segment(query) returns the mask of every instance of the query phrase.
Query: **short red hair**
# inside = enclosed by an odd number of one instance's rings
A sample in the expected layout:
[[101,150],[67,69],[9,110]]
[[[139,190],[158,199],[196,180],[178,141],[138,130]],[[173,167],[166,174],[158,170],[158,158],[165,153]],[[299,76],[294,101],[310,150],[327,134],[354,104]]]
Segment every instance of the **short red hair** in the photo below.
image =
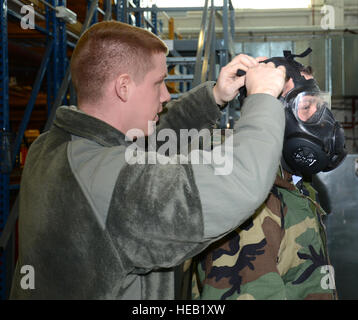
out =
[[134,80],[139,82],[153,66],[151,58],[153,54],[162,52],[168,54],[168,49],[164,42],[155,35],[147,30],[116,21],[106,21],[97,23],[90,27],[80,38],[72,55],[70,67],[71,71],[72,80],[77,93],[78,101],[85,102],[89,101],[94,102],[99,101],[103,95],[103,86],[121,74],[127,73],[132,76]]

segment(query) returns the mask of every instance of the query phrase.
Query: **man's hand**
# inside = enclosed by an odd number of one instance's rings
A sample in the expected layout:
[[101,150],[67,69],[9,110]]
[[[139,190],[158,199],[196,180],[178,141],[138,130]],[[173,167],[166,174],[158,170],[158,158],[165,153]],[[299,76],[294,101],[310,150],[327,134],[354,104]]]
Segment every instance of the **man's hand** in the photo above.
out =
[[239,77],[237,75],[237,70],[240,69],[246,72],[251,68],[258,66],[260,61],[267,59],[266,57],[262,57],[254,58],[250,56],[244,54],[240,54],[234,58],[231,62],[221,69],[216,85],[214,86],[213,93],[217,104],[222,105],[234,99],[237,94],[239,93],[239,89],[245,84],[246,75]]
[[282,91],[285,84],[285,80],[286,70],[284,66],[279,66],[276,68],[274,64],[271,62],[266,64],[262,63],[252,67],[247,71],[246,76],[245,83],[247,90],[247,96],[258,93],[264,93],[269,94],[275,97],[278,97]]

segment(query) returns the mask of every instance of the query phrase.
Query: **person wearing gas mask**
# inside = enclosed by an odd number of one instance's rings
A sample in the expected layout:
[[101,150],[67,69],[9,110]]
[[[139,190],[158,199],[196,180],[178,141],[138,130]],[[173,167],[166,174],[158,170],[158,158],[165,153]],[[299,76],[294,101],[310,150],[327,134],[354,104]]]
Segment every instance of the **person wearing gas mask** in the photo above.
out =
[[[261,299],[337,299],[334,280],[334,269],[330,263],[327,250],[325,228],[321,218],[326,214],[316,200],[316,192],[306,180],[321,171],[330,171],[337,167],[343,160],[346,154],[343,129],[330,112],[330,95],[320,90],[311,73],[311,67],[306,68],[293,58],[303,57],[310,53],[310,48],[300,55],[295,55],[288,51],[284,51],[284,57],[277,57],[266,60],[286,67],[287,73],[286,84],[280,98],[285,107],[286,123],[281,165],[270,193],[266,200],[248,220],[238,228],[213,244],[205,251],[195,258],[193,265],[192,299],[228,299],[232,300]],[[244,87],[240,92],[243,97],[245,93]]]

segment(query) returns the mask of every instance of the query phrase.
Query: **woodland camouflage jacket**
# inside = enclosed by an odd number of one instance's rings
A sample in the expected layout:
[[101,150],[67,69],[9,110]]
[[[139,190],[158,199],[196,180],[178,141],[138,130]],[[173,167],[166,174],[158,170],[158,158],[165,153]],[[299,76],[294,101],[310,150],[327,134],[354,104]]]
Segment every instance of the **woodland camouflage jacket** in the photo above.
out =
[[245,223],[222,239],[212,245],[195,260],[194,267],[192,294],[193,299],[335,299],[336,295],[334,287],[334,272],[329,263],[326,247],[326,241],[325,228],[321,217],[326,214],[315,201],[315,190],[307,183],[300,183],[299,188],[293,185],[291,175],[284,171],[284,179],[278,174],[274,185],[265,203]]

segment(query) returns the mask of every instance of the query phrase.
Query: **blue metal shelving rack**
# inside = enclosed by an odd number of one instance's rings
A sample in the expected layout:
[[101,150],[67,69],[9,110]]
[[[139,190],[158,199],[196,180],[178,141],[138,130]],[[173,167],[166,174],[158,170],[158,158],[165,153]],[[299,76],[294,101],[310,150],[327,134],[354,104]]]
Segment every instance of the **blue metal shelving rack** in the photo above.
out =
[[[6,263],[5,254],[7,243],[13,231],[18,215],[18,201],[15,202],[11,212],[11,223],[6,225],[10,210],[10,180],[9,178],[11,171],[15,164],[16,156],[19,152],[23,137],[28,124],[42,83],[45,77],[47,78],[47,90],[48,120],[45,129],[52,121],[54,112],[61,102],[67,103],[67,92],[69,88],[70,77],[69,74],[69,62],[67,56],[67,46],[75,47],[73,43],[67,41],[66,30],[66,23],[57,18],[53,8],[57,6],[66,6],[66,0],[47,0],[51,7],[46,7],[46,30],[35,23],[35,29],[40,32],[46,35],[46,49],[32,89],[31,95],[25,110],[15,141],[11,147],[9,137],[9,73],[8,69],[7,20],[9,14],[17,19],[21,20],[22,16],[16,12],[7,9],[7,0],[1,0],[0,13],[1,22],[0,42],[0,144],[0,188],[0,300],[6,299],[9,291],[9,277]],[[98,8],[98,0],[92,0],[87,3],[89,3],[88,14],[84,23],[82,32],[91,24],[97,21],[97,12],[104,13],[104,11]],[[104,1],[109,9],[107,19],[110,16],[111,8],[109,0]]]
[[[52,35],[47,35],[47,43],[52,41],[53,48],[51,56],[51,60],[49,65],[47,69],[47,97],[48,113],[51,113],[51,108],[54,103],[55,99],[63,78],[67,65],[66,48],[67,50],[66,41],[66,26],[65,22],[60,20],[56,18],[56,14],[54,10],[50,7],[46,7],[46,28],[50,33]],[[66,6],[66,0],[48,0],[48,3],[54,7],[63,5]]]
[[[43,33],[47,36],[47,43],[45,52],[32,89],[31,95],[25,110],[14,144],[10,147],[9,120],[9,78],[7,46],[7,17],[9,13],[16,18],[21,19],[21,16],[7,8],[7,0],[1,0],[0,12],[1,16],[0,35],[0,114],[0,121],[1,125],[0,132],[0,205],[0,236],[4,232],[9,230],[4,230],[9,213],[10,197],[10,173],[15,164],[16,156],[19,152],[23,137],[32,113],[35,103],[38,94],[45,75],[47,74],[47,81],[48,111],[50,112],[60,85],[64,76],[68,64],[67,53],[67,45],[73,45],[67,42],[66,35],[66,27],[65,22],[59,20],[56,16],[54,10],[46,8],[46,30],[36,25],[36,30]],[[8,270],[4,252],[0,246],[0,300],[6,299],[9,290],[6,275]],[[50,5],[54,6],[66,5],[66,0],[49,0]]]
[[[7,33],[7,0],[2,0],[0,8],[0,88],[0,112],[1,136],[0,140],[1,146],[1,157],[2,169],[0,175],[0,235],[1,235],[9,213],[9,171],[7,167],[9,165],[7,157],[9,143],[7,134],[9,129],[9,98],[8,85],[9,81],[8,66],[8,56]],[[0,252],[0,299],[4,299],[6,292],[5,280],[6,272],[5,252]]]

